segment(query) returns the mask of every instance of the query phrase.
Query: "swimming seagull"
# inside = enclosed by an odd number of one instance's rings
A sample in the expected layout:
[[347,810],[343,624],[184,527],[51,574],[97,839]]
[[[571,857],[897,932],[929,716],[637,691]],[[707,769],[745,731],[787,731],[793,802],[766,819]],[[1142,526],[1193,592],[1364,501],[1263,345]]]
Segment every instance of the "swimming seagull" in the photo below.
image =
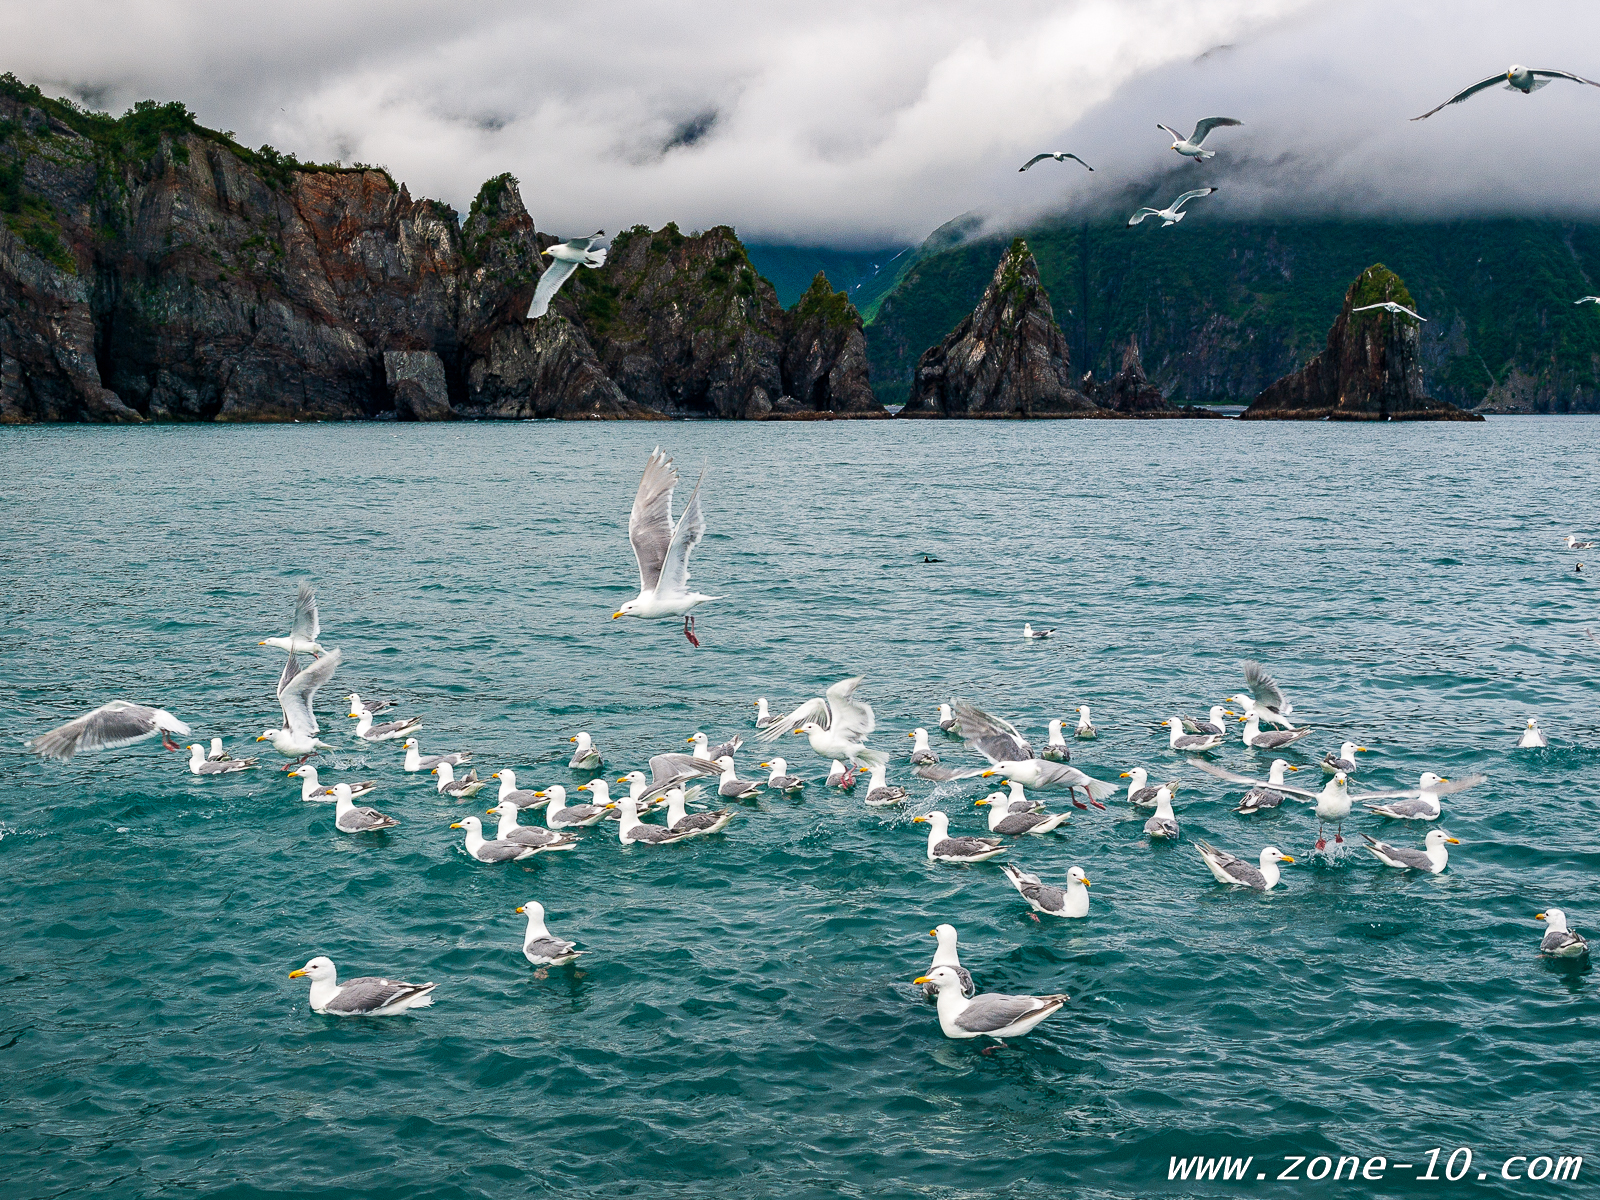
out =
[[430,1006],[433,1002],[432,992],[436,985],[432,982],[418,984],[378,977],[359,977],[339,986],[335,967],[330,959],[319,955],[288,975],[290,979],[306,977],[311,980],[309,1002],[311,1009],[319,1014],[338,1016],[389,1016],[411,1009]]
[[790,794],[804,788],[804,780],[799,776],[789,773],[786,760],[780,757],[774,757],[770,761],[759,764],[762,768],[769,769],[770,773],[767,785],[769,789]]
[[[857,774],[855,769],[838,760],[834,760],[831,764],[828,776],[825,781],[825,786],[833,786],[845,790],[853,789],[857,781]],[[922,768],[917,768],[915,772],[920,774]]]
[[1011,812],[1008,800],[985,797],[974,802],[975,806],[989,806],[988,825],[990,832],[1009,836],[1040,835],[1053,831],[1070,819],[1070,813],[1055,814],[1037,811]]
[[24,747],[43,757],[65,762],[78,753],[118,748],[158,735],[167,751],[183,748],[168,735],[174,734],[189,735],[190,727],[165,710],[122,700],[114,700],[70,722],[31,739]]
[[1595,82],[1574,74],[1560,70],[1528,68],[1514,63],[1506,72],[1492,76],[1472,85],[1429,111],[1411,120],[1415,121],[1429,117],[1447,106],[1460,103],[1480,91],[1504,82],[1508,90],[1515,90],[1527,95],[1558,78],[1599,87]]
[[510,800],[501,800],[485,814],[499,817],[496,839],[538,847],[545,850],[563,850],[572,848],[579,841],[575,835],[556,832],[550,829],[533,826],[522,826],[518,824],[519,804]]
[[1274,808],[1280,807],[1286,798],[1285,793],[1279,789],[1284,783],[1284,776],[1287,771],[1298,771],[1298,767],[1289,765],[1285,759],[1273,759],[1266,784],[1256,784],[1241,797],[1235,812],[1247,815]]
[[1253,749],[1266,750],[1278,750],[1310,735],[1313,731],[1308,727],[1279,731],[1261,731],[1260,726],[1261,714],[1259,710],[1252,708],[1243,720],[1242,740],[1245,745]]
[[1226,851],[1214,847],[1202,840],[1196,840],[1193,844],[1216,879],[1221,883],[1247,887],[1264,892],[1276,886],[1281,876],[1278,862],[1294,863],[1294,859],[1272,846],[1265,847],[1259,855],[1259,867],[1252,866]]
[[1047,742],[1039,756],[1055,762],[1070,762],[1071,752],[1065,740],[1063,732],[1063,720],[1053,718],[1047,725]]
[[1368,810],[1383,816],[1399,819],[1432,821],[1441,815],[1440,797],[1467,789],[1486,781],[1487,776],[1475,775],[1453,781],[1432,772],[1422,772],[1417,789],[1399,793],[1400,798],[1383,805],[1367,804]]
[[768,701],[764,696],[754,702],[758,710],[755,724],[756,730],[764,730],[775,724],[782,724],[782,719],[771,714],[768,707]]
[[553,936],[546,926],[544,906],[536,901],[529,901],[517,908],[515,912],[527,915],[527,926],[522,947],[524,955],[531,964],[542,967],[569,964],[586,951],[576,949],[576,943]]
[[603,806],[586,804],[567,804],[566,789],[560,785],[553,785],[535,795],[547,797],[547,804],[545,816],[547,826],[553,829],[593,826],[606,817],[606,810]]
[[1595,548],[1595,543],[1591,541],[1580,541],[1576,535],[1570,534],[1565,537],[1565,543],[1568,550],[1582,550]]
[[1183,718],[1174,715],[1165,722],[1169,729],[1169,745],[1171,749],[1192,753],[1205,753],[1214,749],[1222,743],[1224,734],[1190,734],[1184,732]]
[[397,826],[398,821],[369,807],[356,806],[353,801],[353,793],[350,784],[340,783],[335,786],[335,798],[337,805],[335,820],[336,828],[342,832],[354,833],[380,830]]
[[938,721],[941,731],[956,736],[960,736],[959,724],[953,713],[951,705],[942,702],[938,707]]
[[224,747],[222,737],[215,736],[210,739],[209,751],[207,755],[208,761],[229,761],[232,757]]
[[608,806],[619,811],[618,838],[624,846],[636,843],[659,845],[680,841],[693,836],[697,831],[686,830],[682,832],[675,831],[666,827],[647,824],[640,821],[635,804],[631,797],[625,797],[618,801],[611,802]]
[[1054,628],[1039,630],[1034,630],[1030,623],[1025,623],[1022,634],[1023,640],[1041,640],[1050,638],[1056,631]]
[[[291,777],[302,778],[301,799],[307,802],[330,802],[335,800],[336,785],[321,786],[319,782],[317,767],[307,764],[286,772]],[[375,781],[368,780],[346,785],[350,788],[352,798],[359,798],[373,792],[376,786]]]
[[1128,219],[1127,225],[1131,227],[1141,223],[1147,217],[1158,217],[1162,219],[1162,227],[1167,227],[1179,222],[1187,215],[1183,210],[1183,205],[1192,199],[1207,196],[1218,190],[1215,186],[1188,191],[1182,194],[1166,209],[1157,209],[1149,207],[1141,207]]
[[1082,918],[1087,915],[1089,903],[1088,888],[1091,882],[1080,868],[1075,866],[1069,869],[1067,887],[1063,889],[1043,884],[1039,877],[1023,870],[1011,863],[1002,863],[999,867],[1034,911],[1064,918]]
[[1068,765],[1036,757],[1031,746],[1010,722],[987,713],[964,701],[956,700],[954,706],[969,747],[975,749],[991,763],[990,769],[979,772],[984,777],[1001,774],[1026,786],[1035,788],[1066,787],[1070,790],[1083,789],[1097,807],[1103,808],[1101,801],[1115,792],[1115,787]]
[[954,1039],[968,1039],[987,1036],[1002,1044],[1005,1037],[1022,1037],[1061,1008],[1070,998],[1065,994],[1039,996],[986,993],[968,999],[963,996],[961,979],[951,967],[941,966],[932,969],[929,974],[913,981],[917,984],[932,984],[936,987],[939,1021],[945,1036]]
[[932,750],[929,741],[929,735],[927,730],[920,727],[906,735],[914,740],[914,744],[909,760],[913,766],[933,765],[939,762],[938,754]]
[[451,824],[450,828],[465,830],[464,845],[468,854],[476,860],[488,864],[496,864],[516,861],[528,858],[540,852],[541,847],[496,839],[491,840],[483,838],[481,822],[476,816],[467,816],[462,821]]
[[1422,317],[1412,310],[1393,301],[1382,302],[1353,308],[1352,313],[1381,309],[1396,315],[1407,315],[1420,322],[1426,323],[1427,319]]
[[278,696],[284,719],[284,728],[264,731],[256,741],[270,741],[275,750],[286,757],[304,757],[321,750],[333,748],[316,736],[320,729],[312,710],[316,692],[331,678],[341,661],[341,650],[335,649],[325,653],[304,669],[300,670],[294,651],[289,653],[278,683]]
[[1290,730],[1296,727],[1287,717],[1295,710],[1273,678],[1267,674],[1258,662],[1250,660],[1243,663],[1243,669],[1249,694],[1237,694],[1230,698],[1244,707],[1246,718],[1252,709],[1258,713],[1262,722]]
[[1240,120],[1226,117],[1208,117],[1200,120],[1191,135],[1186,138],[1170,127],[1157,122],[1157,127],[1165,131],[1175,139],[1171,149],[1183,156],[1191,158],[1198,164],[1206,159],[1215,157],[1215,152],[1204,150],[1202,144],[1211,131],[1218,127],[1231,127],[1243,125]]
[[1226,734],[1227,730],[1224,718],[1235,715],[1220,704],[1211,706],[1207,719],[1198,719],[1185,716],[1180,718],[1185,730],[1192,734]]
[[575,743],[576,747],[568,763],[569,768],[575,770],[598,770],[603,764],[602,756],[592,742],[589,733],[581,731],[576,735],[569,738],[570,742]]
[[509,802],[514,804],[520,809],[532,809],[544,806],[545,798],[541,792],[529,789],[518,789],[515,771],[508,768],[495,773],[490,777],[500,780],[497,798],[500,802]]
[[1547,922],[1548,928],[1542,938],[1540,946],[1541,953],[1557,957],[1579,957],[1588,953],[1588,944],[1582,936],[1568,928],[1564,911],[1552,908],[1535,915],[1535,919]]
[[706,525],[700,502],[700,491],[705,475],[703,471],[679,520],[675,524],[672,517],[672,497],[680,475],[658,445],[649,456],[629,517],[629,537],[640,573],[640,596],[623,604],[611,617],[630,616],[645,619],[683,616],[685,637],[697,648],[692,609],[705,602],[722,598],[688,591],[688,557],[705,535]]
[[[975,994],[975,985],[970,974],[960,963],[958,953],[958,936],[954,926],[947,924],[940,924],[928,934],[938,940],[928,973],[939,967],[946,967],[955,972],[960,982],[961,995],[969,998]],[[923,986],[924,995],[930,1000],[936,1000],[938,991],[937,986],[926,982]]]
[[1152,838],[1177,840],[1181,834],[1172,805],[1172,794],[1169,788],[1163,786],[1157,790],[1155,815],[1148,819],[1144,826],[1144,832]]
[[440,793],[449,795],[459,800],[471,797],[487,785],[487,781],[478,779],[475,769],[460,779],[455,778],[453,767],[449,762],[441,762],[433,769],[433,773],[439,776],[436,789]]
[[397,740],[406,737],[421,726],[423,718],[417,717],[374,725],[371,711],[363,710],[359,712],[352,711],[350,715],[359,719],[354,735],[363,740],[374,742]]
[[1407,847],[1399,847],[1383,842],[1363,833],[1362,837],[1368,842],[1367,850],[1378,860],[1388,866],[1399,869],[1423,870],[1433,874],[1441,873],[1447,867],[1448,855],[1445,843],[1459,844],[1459,840],[1449,835],[1444,829],[1435,828],[1428,831],[1425,840],[1425,850],[1420,851]]
[[1531,716],[1527,718],[1527,725],[1517,744],[1517,748],[1547,748],[1547,740],[1539,726],[1536,718]]
[[949,837],[948,816],[939,810],[913,818],[913,822],[931,824],[927,845],[927,859],[931,862],[975,863],[1005,852],[1006,847],[1000,839],[965,836]]
[[668,809],[666,825],[671,832],[688,836],[702,836],[719,832],[728,826],[740,810],[732,809],[714,810],[690,813],[686,809],[686,795],[682,787],[674,787],[666,793]]
[[215,775],[240,771],[253,768],[259,760],[252,757],[237,760],[230,758],[223,760],[214,760],[206,758],[206,748],[198,742],[189,746],[191,756],[188,765],[189,772],[196,775]]
[[875,728],[875,717],[871,706],[855,698],[855,692],[865,676],[856,676],[836,683],[827,688],[824,696],[807,700],[790,713],[781,724],[777,724],[758,734],[758,739],[764,742],[776,741],[787,729],[806,734],[814,751],[821,757],[849,763],[854,766],[886,761],[882,754],[866,747],[866,739]]
[[433,768],[443,763],[447,763],[453,766],[468,763],[471,758],[471,752],[455,752],[439,755],[422,755],[417,739],[413,737],[405,740],[403,746],[406,751],[403,769],[408,772],[432,771]]
[[886,764],[879,762],[871,766],[869,786],[864,798],[864,803],[870,806],[886,807],[903,802],[908,796],[907,790],[897,785],[890,785],[886,779],[887,769]]
[[390,700],[368,701],[363,700],[357,693],[352,693],[347,696],[351,708],[356,714],[365,711],[375,715],[393,708],[395,702]]
[[686,741],[694,746],[693,756],[698,759],[717,763],[721,758],[735,754],[742,747],[744,739],[741,735],[736,735],[729,740],[714,747],[709,747],[706,735],[698,731]]
[[599,229],[594,234],[558,243],[542,250],[540,254],[550,256],[553,260],[540,276],[526,319],[531,320],[545,315],[556,293],[578,266],[597,268],[605,264],[607,250],[598,246],[605,233]]
[[320,629],[317,605],[314,593],[308,582],[301,581],[298,586],[294,618],[290,632],[287,636],[267,638],[257,643],[286,650],[291,656],[297,653],[311,653],[314,657],[324,654],[325,650],[317,641]]
[[763,786],[759,781],[745,780],[738,778],[733,758],[729,755],[723,755],[716,762],[721,768],[721,774],[718,786],[718,795],[726,799],[753,799]]
[[1148,773],[1143,767],[1136,767],[1128,771],[1122,772],[1120,777],[1129,779],[1127,798],[1130,803],[1147,807],[1155,805],[1158,787],[1148,786]]
[[1018,168],[1019,172],[1024,172],[1040,161],[1048,159],[1063,163],[1069,159],[1078,162],[1091,172],[1095,170],[1075,154],[1068,152],[1043,152],[1035,155]]
[[1342,744],[1338,754],[1331,752],[1324,755],[1321,764],[1325,772],[1330,774],[1342,770],[1349,774],[1354,772],[1357,764],[1353,757],[1355,753],[1368,751],[1366,747],[1347,742]]

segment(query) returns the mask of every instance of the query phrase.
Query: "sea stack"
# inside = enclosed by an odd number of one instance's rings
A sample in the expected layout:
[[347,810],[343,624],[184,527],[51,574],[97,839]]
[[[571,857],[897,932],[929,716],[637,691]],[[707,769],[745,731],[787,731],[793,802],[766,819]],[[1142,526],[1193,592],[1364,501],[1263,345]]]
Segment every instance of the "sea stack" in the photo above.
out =
[[1399,277],[1379,263],[1364,271],[1348,289],[1341,312],[1329,332],[1326,348],[1302,369],[1271,384],[1250,404],[1241,419],[1384,421],[1389,420],[1445,420],[1478,421],[1485,419],[1425,394],[1419,359],[1420,323],[1408,316],[1379,309],[1354,314],[1355,308],[1391,300],[1415,311],[1415,302]]
[[1111,416],[1072,386],[1068,348],[1039,277],[1037,265],[1025,242],[1017,237],[1007,249],[977,307],[942,342],[923,353],[914,373],[911,396],[899,415],[905,418],[1016,418]]

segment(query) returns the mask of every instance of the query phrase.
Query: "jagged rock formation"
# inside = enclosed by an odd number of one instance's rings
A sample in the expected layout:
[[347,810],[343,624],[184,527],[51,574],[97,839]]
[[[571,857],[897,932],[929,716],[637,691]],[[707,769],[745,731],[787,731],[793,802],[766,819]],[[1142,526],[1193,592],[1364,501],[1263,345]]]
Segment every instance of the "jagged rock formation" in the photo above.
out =
[[729,228],[687,238],[675,229],[631,231],[616,240],[606,269],[577,272],[543,319],[523,319],[552,239],[538,233],[509,175],[486,182],[463,224],[448,205],[412,198],[381,169],[306,166],[267,147],[255,152],[198,125],[181,104],[142,103],[121,120],[80,110],[0,75],[0,420],[191,421],[496,418],[643,418],[691,414],[752,419],[775,415],[883,415],[866,384],[860,316],[846,303],[786,315]]
[[1399,277],[1379,263],[1367,268],[1348,289],[1341,312],[1329,332],[1326,348],[1299,371],[1284,377],[1265,389],[1242,415],[1242,419],[1267,419],[1379,421],[1390,420],[1483,420],[1425,394],[1419,357],[1419,325],[1412,317],[1380,310],[1354,313],[1352,309],[1390,300],[1414,310],[1414,301]]
[[917,365],[910,398],[898,416],[907,418],[950,417],[985,418],[1111,416],[1072,386],[1068,349],[1039,278],[1037,266],[1025,243],[1018,237],[1007,249],[977,307],[940,342],[923,353]]
[[1085,374],[1083,392],[1097,405],[1119,415],[1138,418],[1221,417],[1220,413],[1194,406],[1173,406],[1159,388],[1147,379],[1136,340],[1131,339],[1124,351],[1120,370],[1108,381],[1101,383]]

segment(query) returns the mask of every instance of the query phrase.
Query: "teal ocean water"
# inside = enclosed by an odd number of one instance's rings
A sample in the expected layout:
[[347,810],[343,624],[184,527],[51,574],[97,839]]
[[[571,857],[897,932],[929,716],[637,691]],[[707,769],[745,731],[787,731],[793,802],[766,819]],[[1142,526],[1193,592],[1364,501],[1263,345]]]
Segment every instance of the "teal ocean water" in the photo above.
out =
[[[1538,958],[1538,910],[1562,906],[1580,931],[1600,933],[1597,678],[1595,581],[1557,539],[1597,531],[1594,418],[1374,427],[1193,422],[333,426],[0,429],[3,589],[0,901],[5,917],[0,1023],[0,1191],[6,1196],[721,1196],[1578,1195],[1600,1174],[1595,976]],[[346,837],[275,768],[202,781],[156,744],[49,765],[24,753],[22,740],[116,695],[161,704],[238,752],[274,720],[279,654],[256,643],[286,630],[296,579],[318,586],[325,641],[345,654],[333,691],[389,696],[423,719],[426,750],[471,749],[480,775],[513,766],[523,786],[580,782],[565,766],[571,733],[591,730],[614,777],[699,730],[749,735],[756,695],[789,706],[856,672],[913,803],[889,813],[821,785],[823,766],[796,737],[781,748],[812,782],[802,799],[761,798],[723,835],[671,848],[623,847],[595,829],[575,852],[497,868],[470,861],[448,824],[489,805],[444,802],[387,747],[359,748],[334,694],[318,706],[340,749],[324,779],[377,778],[372,804],[403,822],[385,835]],[[953,694],[1013,717],[1030,732],[1088,702],[1102,734],[1073,760],[1104,779],[1137,764],[1185,781],[1177,811],[1186,833],[1252,854],[1269,839],[1299,859],[1266,896],[1216,886],[1190,845],[1152,846],[1119,800],[1007,855],[1052,881],[1079,864],[1095,882],[1087,921],[1034,921],[995,865],[931,866],[923,856],[930,787],[908,775],[908,734]],[[1336,862],[1310,858],[1316,823],[1303,808],[1244,819],[1229,788],[1181,766],[1152,723],[1238,691],[1241,658],[1265,661],[1315,730],[1303,763],[1349,739],[1371,747],[1356,782],[1378,788],[1482,770],[1491,782],[1447,801],[1444,825],[1461,840],[1441,877],[1402,876],[1353,848]],[[695,585],[727,598],[700,611],[698,652],[671,625],[607,619],[637,585],[624,524],[645,456],[658,439],[691,474],[707,458],[709,536],[694,558]],[[962,959],[985,990],[1071,993],[1064,1011],[999,1054],[947,1040],[915,987],[944,920],[960,930]],[[288,972],[317,953],[359,973],[438,981],[433,1008],[386,1021],[320,1018]],[[535,898],[588,955],[541,978],[521,957],[519,905]],[[1402,1161],[1377,1184],[1276,1182],[1293,1155]],[[1501,1182],[1505,1157],[1586,1154],[1582,1185]],[[1253,1156],[1248,1183],[1167,1181],[1173,1156]],[[1462,1183],[1417,1181],[1434,1146],[1475,1154]],[[1360,814],[1345,828],[1415,844],[1421,831]],[[1545,752],[1512,749],[1530,712],[1552,736]],[[981,831],[971,794],[944,802],[958,832]],[[1235,740],[1216,760],[1239,770],[1267,765]],[[1023,621],[1061,627],[1051,642],[1024,644]]]

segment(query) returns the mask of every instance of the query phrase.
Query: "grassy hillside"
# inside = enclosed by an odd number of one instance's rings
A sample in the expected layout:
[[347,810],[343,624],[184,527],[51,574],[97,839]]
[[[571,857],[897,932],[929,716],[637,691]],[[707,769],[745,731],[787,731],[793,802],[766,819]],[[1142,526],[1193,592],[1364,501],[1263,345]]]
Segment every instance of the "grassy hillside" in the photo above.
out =
[[[1103,375],[1114,370],[1129,339],[1137,339],[1150,377],[1183,402],[1245,401],[1320,350],[1350,282],[1371,263],[1382,261],[1403,278],[1424,314],[1424,373],[1431,393],[1465,407],[1482,404],[1542,411],[1600,410],[1600,306],[1573,306],[1576,297],[1600,291],[1600,224],[1529,220],[1410,223],[1369,221],[1227,222],[1198,211],[1177,228],[1127,227],[1119,220],[1049,225],[1026,233],[1077,367]],[[881,301],[867,330],[874,385],[887,404],[902,400],[917,356],[944,336],[975,305],[1009,239],[996,236],[931,253],[912,264],[895,289]]]

